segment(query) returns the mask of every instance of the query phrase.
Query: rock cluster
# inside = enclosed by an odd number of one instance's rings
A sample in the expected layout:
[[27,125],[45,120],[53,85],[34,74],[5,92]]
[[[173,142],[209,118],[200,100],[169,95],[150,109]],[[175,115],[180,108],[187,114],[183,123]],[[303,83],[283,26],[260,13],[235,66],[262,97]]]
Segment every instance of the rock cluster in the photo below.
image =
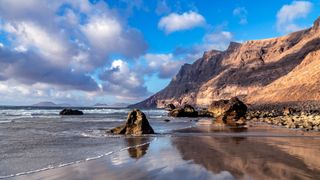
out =
[[168,116],[177,117],[213,117],[212,113],[208,111],[208,110],[204,108],[197,111],[194,107],[188,104],[184,105],[184,107],[182,108],[176,108],[174,105],[170,104],[168,104],[166,110],[168,110],[169,111]]
[[269,112],[267,111],[261,112],[263,111],[257,111],[248,113],[246,118],[247,120],[251,120],[253,122],[264,122],[268,124],[280,126],[283,126],[287,128],[298,128],[306,130],[313,130],[320,131],[320,113],[317,111],[298,111],[292,108],[284,108],[283,112],[279,112],[273,111]]
[[150,125],[144,113],[141,111],[137,109],[135,109],[130,112],[129,113],[125,124],[110,130],[110,132],[116,134],[135,135],[150,134],[154,134],[154,130],[153,129]]
[[198,116],[198,112],[190,105],[186,104],[183,108],[176,108],[170,111],[169,110],[168,116],[177,117],[196,117]]
[[209,106],[208,111],[212,113],[215,118],[215,123],[221,124],[225,124],[231,126],[241,126],[246,124],[245,121],[245,117],[247,109],[247,106],[241,101],[238,98],[234,97],[229,100],[223,100],[215,101]]
[[83,112],[79,110],[75,110],[68,108],[63,109],[62,112],[61,110],[59,114],[62,115],[83,115]]

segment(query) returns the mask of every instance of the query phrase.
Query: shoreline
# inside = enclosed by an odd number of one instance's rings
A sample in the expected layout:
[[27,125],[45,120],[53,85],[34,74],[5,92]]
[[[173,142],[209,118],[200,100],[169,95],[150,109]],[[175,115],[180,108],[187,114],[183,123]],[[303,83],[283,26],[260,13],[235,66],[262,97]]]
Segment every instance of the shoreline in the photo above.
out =
[[[130,137],[135,144],[131,146],[95,159],[91,159],[77,163],[33,173],[15,176],[8,179],[99,179],[104,179],[106,176],[109,179],[120,179],[124,178],[135,179],[147,178],[154,179],[168,177],[168,173],[173,177],[180,177],[179,170],[184,169],[185,173],[191,177],[203,179],[211,179],[208,177],[224,177],[221,179],[243,179],[244,177],[236,171],[234,171],[234,166],[241,169],[245,174],[249,173],[251,177],[262,178],[269,177],[267,172],[259,172],[251,174],[251,168],[258,170],[267,162],[282,168],[289,174],[288,179],[293,178],[297,176],[306,178],[311,172],[312,178],[320,172],[320,167],[314,162],[320,162],[320,158],[309,158],[308,154],[303,153],[298,155],[302,156],[303,161],[296,160],[294,155],[287,152],[287,148],[283,149],[279,148],[285,142],[288,147],[295,147],[297,143],[306,146],[306,151],[315,151],[312,156],[320,152],[316,145],[320,143],[320,133],[316,132],[307,132],[282,128],[273,127],[269,125],[250,124],[249,128],[241,131],[229,128],[221,128],[210,125],[198,124],[198,126],[190,128],[178,130],[173,132],[169,135],[145,136]],[[263,156],[257,167],[247,167],[244,164],[238,167],[237,163],[229,165],[225,164],[235,159],[241,158],[240,164],[244,163],[248,160],[253,161],[256,155]],[[274,158],[275,153],[272,151],[276,151],[284,157],[274,161],[267,158]],[[296,165],[291,163],[291,161],[298,163],[301,173],[300,175],[294,174]],[[154,138],[150,141],[142,143],[141,138],[149,138]],[[315,169],[309,169],[306,164],[313,164]],[[166,172],[165,169],[175,169],[175,171]],[[164,159],[171,160],[171,163],[164,162]],[[206,178],[201,178],[200,174],[204,174]],[[133,176],[127,176],[133,173],[138,173]],[[216,158],[221,156],[224,158],[220,160]],[[252,152],[252,155],[246,153],[246,151]],[[200,172],[195,174],[194,169]],[[234,158],[233,152],[237,152]],[[258,149],[249,148],[253,146]],[[283,164],[280,167],[277,163]],[[289,164],[287,159],[291,159]],[[308,162],[303,162],[306,158]],[[283,177],[275,172],[279,177]],[[222,152],[228,152],[226,155]],[[219,164],[214,162],[218,160]],[[217,154],[212,156],[209,154]],[[269,149],[267,152],[265,148]]]

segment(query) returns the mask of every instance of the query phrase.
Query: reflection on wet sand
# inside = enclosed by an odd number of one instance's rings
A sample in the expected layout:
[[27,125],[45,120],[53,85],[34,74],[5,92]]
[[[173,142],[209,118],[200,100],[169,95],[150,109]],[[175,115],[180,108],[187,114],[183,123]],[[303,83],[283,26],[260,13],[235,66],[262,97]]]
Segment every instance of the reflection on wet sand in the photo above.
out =
[[125,138],[125,140],[127,144],[128,147],[131,147],[128,150],[129,155],[131,158],[138,159],[142,157],[146,154],[149,147],[149,143],[147,143],[151,140],[147,137],[132,137],[130,138]]
[[217,129],[209,126],[187,129],[173,133],[169,136],[147,137],[127,137],[119,138],[119,143],[124,143],[125,147],[129,147],[105,156],[103,158],[32,174],[27,174],[23,176],[17,176],[15,179],[96,179],[100,180],[109,179],[113,180],[124,179],[138,180],[143,179],[181,179],[188,180],[199,179],[203,180],[212,179],[225,179],[229,180],[240,179],[319,179],[320,171],[320,151],[319,147],[320,141],[319,134],[312,136],[292,136],[299,135],[297,131],[289,131],[281,129],[255,129],[251,128],[245,129]]
[[[313,154],[303,153],[304,148],[308,153],[310,150],[314,153],[320,154],[320,150],[317,148],[320,141],[312,138],[295,138],[295,142],[290,140],[294,138],[287,137],[276,138],[258,137],[239,137],[230,137],[190,136],[188,137],[177,137],[172,139],[173,144],[176,146],[181,155],[184,160],[191,160],[195,163],[203,166],[214,173],[217,173],[223,171],[228,171],[237,179],[292,179],[314,179],[319,178],[320,174],[319,166],[310,167],[308,164],[315,165],[311,161],[320,162],[320,157]],[[291,153],[292,149],[298,144],[296,143],[300,143],[302,153]],[[280,143],[276,139],[280,139],[285,143]],[[312,159],[308,157],[312,155]]]

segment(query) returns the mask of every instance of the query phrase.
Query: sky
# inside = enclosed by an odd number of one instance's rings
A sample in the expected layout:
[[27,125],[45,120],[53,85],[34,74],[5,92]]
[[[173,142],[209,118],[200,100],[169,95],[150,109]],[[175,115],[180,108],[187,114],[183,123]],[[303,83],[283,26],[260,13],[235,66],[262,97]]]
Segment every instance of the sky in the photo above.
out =
[[117,103],[134,103],[144,99],[164,88],[176,74],[183,63],[192,63],[203,55],[204,51],[215,49],[220,50],[225,50],[231,41],[242,42],[249,40],[269,38],[283,35],[312,26],[313,22],[320,14],[320,0],[299,1],[285,0],[256,1],[250,0],[200,0],[194,1],[182,0],[56,0],[0,0],[0,104],[9,105],[28,105],[43,101],[51,101],[57,103],[86,106],[98,103],[112,104]]

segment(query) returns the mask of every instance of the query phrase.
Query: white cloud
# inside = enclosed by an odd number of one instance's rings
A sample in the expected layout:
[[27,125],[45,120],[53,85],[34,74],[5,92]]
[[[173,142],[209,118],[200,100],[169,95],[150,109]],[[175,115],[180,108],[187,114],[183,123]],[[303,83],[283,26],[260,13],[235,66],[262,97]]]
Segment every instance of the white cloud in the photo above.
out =
[[[41,1],[35,0],[22,1],[18,0],[2,0],[0,3],[0,30],[5,32],[7,42],[5,47],[0,47],[0,84],[5,81],[12,81],[11,87],[22,86],[26,89],[32,90],[34,84],[41,83],[47,85],[48,89],[52,89],[57,96],[51,95],[57,99],[61,97],[75,97],[78,95],[83,99],[97,93],[100,97],[106,95],[101,91],[102,87],[97,82],[106,84],[111,82],[107,80],[101,80],[92,78],[97,69],[104,67],[108,63],[110,56],[115,55],[123,56],[127,58],[134,58],[143,54],[148,47],[140,31],[127,25],[125,17],[120,15],[117,9],[110,9],[107,3],[103,1],[91,4],[88,0],[77,0],[53,1],[45,0]],[[146,88],[143,84],[143,78],[138,77],[137,73],[129,72],[129,80],[123,83],[128,94],[139,91],[146,93]],[[121,73],[112,73],[113,77],[124,76],[125,64],[121,68]],[[24,95],[28,92],[36,94],[44,94],[43,92],[27,91],[23,91]],[[115,83],[111,83],[115,87],[122,88]]]
[[313,5],[311,2],[307,1],[294,1],[290,4],[287,4],[283,6],[282,7],[278,12],[277,15],[277,30],[280,32],[286,32],[284,33],[296,31],[301,29],[302,27],[298,26],[300,25],[295,24],[295,20],[299,19],[300,18],[304,18],[309,14],[311,10]]
[[144,98],[144,97],[149,95],[148,91],[144,84],[143,74],[141,74],[135,71],[135,69],[130,69],[128,63],[120,59],[116,60],[114,60],[109,68],[105,69],[105,71],[100,74],[100,79],[104,80],[104,84],[103,89],[107,94],[115,95],[116,97],[120,99],[133,100]]
[[168,34],[173,32],[178,31],[184,30],[191,29],[195,27],[203,26],[206,22],[204,17],[202,15],[192,11],[188,11],[190,12],[185,12],[182,14],[172,13],[167,16],[161,18],[158,24],[158,27],[163,30]]
[[58,59],[62,59],[66,57],[67,50],[68,46],[60,37],[52,34],[53,33],[48,32],[40,26],[32,22],[22,21],[23,22],[17,21],[19,22],[10,22],[5,24],[3,29],[16,39],[13,43],[17,45],[17,50],[21,50],[26,51],[30,48],[37,48],[41,54],[48,58],[57,60]]
[[133,29],[128,29],[124,30],[122,25],[116,18],[106,14],[95,16],[91,17],[88,23],[82,26],[81,30],[85,35],[88,39],[91,45],[96,49],[98,53],[102,54],[109,53],[114,53],[116,52],[124,54],[126,56],[133,57],[137,56],[141,54],[146,50],[147,46],[143,39],[141,34],[137,30]]
[[[110,51],[113,47],[114,49],[113,43],[116,43],[117,39],[121,34],[122,30],[122,28],[120,24],[117,20],[113,18],[109,18],[106,16],[95,16],[90,19],[89,23],[84,25],[81,29],[88,38],[90,42],[95,48],[99,48],[103,50]],[[113,42],[112,44],[110,43]]]
[[144,58],[147,62],[148,66],[148,71],[159,74],[158,75],[158,77],[163,79],[170,78],[175,75],[183,63],[184,62],[173,60],[177,57],[172,56],[174,55],[170,53],[168,54],[146,54],[144,57]]
[[239,24],[243,24],[242,25],[249,23],[248,22],[247,18],[248,12],[245,7],[238,7],[233,10],[233,15],[239,18],[240,20],[239,19]]

